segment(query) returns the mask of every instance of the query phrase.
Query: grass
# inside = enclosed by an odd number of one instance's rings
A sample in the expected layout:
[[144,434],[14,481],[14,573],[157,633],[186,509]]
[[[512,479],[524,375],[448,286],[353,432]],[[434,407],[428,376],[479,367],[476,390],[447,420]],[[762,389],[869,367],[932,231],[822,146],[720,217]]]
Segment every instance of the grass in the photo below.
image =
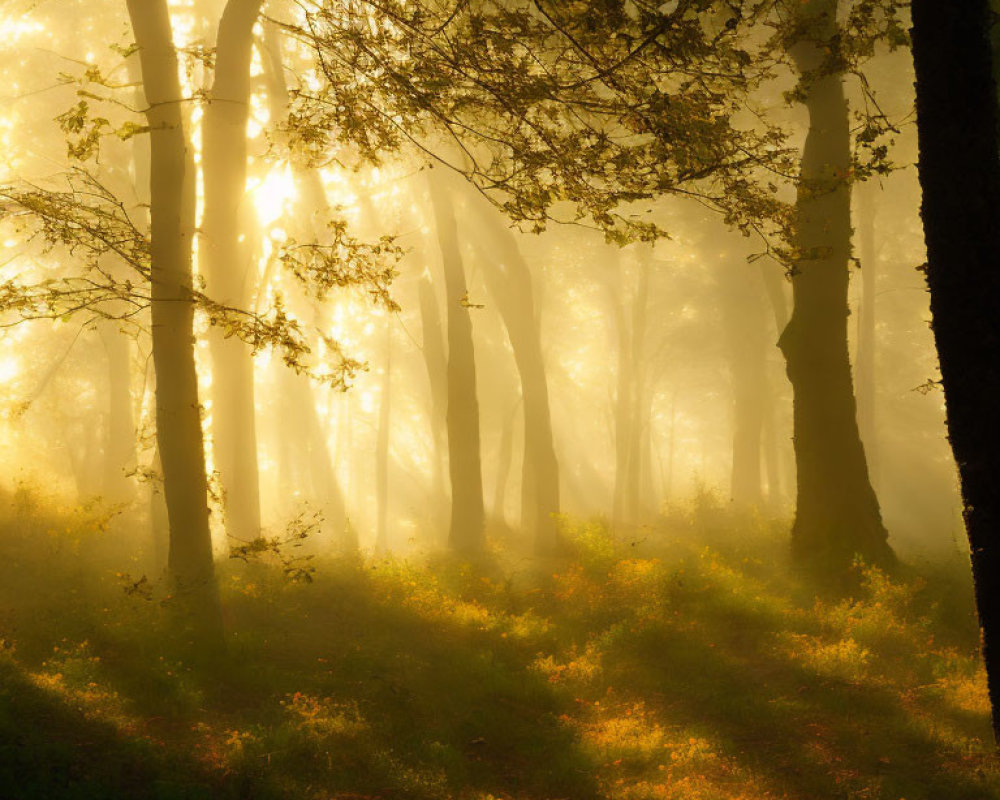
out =
[[180,658],[169,634],[167,604],[158,586],[125,574],[115,547],[116,527],[91,511],[49,512],[21,497],[0,514],[0,793],[10,798],[387,798],[683,800],[1000,798],[1000,768],[990,738],[986,693],[968,582],[961,564],[914,567],[896,577],[860,567],[853,597],[819,593],[787,568],[781,526],[704,511],[616,541],[600,523],[563,523],[573,554],[558,562],[517,561],[498,551],[492,562],[472,566],[441,556],[420,562],[369,558],[318,559],[313,583],[288,583],[279,563],[233,561],[219,566],[230,650],[223,662],[195,669]]

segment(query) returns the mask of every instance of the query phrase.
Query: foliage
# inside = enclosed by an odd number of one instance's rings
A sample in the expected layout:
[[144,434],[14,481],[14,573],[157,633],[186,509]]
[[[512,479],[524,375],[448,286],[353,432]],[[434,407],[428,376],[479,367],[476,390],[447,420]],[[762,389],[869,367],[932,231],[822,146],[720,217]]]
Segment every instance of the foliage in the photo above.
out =
[[296,89],[285,137],[290,147],[315,161],[327,161],[332,153],[378,163],[406,148],[458,171],[514,220],[540,231],[551,220],[596,224],[614,241],[650,240],[664,233],[639,204],[670,194],[693,197],[721,211],[730,223],[745,230],[781,228],[788,210],[755,178],[767,173],[790,174],[794,164],[781,132],[761,119],[756,129],[738,126],[733,120],[765,73],[746,34],[768,3],[725,4],[696,0],[665,4],[600,0],[450,3],[372,2],[329,3],[319,0],[301,4],[302,16],[284,27],[314,51],[320,85]]
[[[987,701],[968,582],[961,565],[896,578],[865,567],[854,596],[820,596],[785,567],[781,540],[748,520],[712,547],[691,543],[687,523],[697,530],[697,513],[676,530],[652,529],[643,543],[614,542],[599,524],[563,522],[564,533],[585,560],[506,567],[503,552],[492,565],[473,566],[445,558],[426,566],[392,559],[319,559],[312,584],[288,583],[278,565],[230,560],[220,572],[230,636],[230,657],[215,668],[193,669],[176,655],[158,586],[151,601],[128,594],[92,545],[70,552],[51,544],[91,523],[68,512],[46,512],[24,492],[0,516],[0,597],[5,654],[0,659],[0,727],[23,747],[0,749],[0,775],[17,769],[23,798],[50,796],[68,786],[87,787],[67,796],[411,798],[746,798],[1000,798],[1000,767],[990,741]],[[42,714],[48,720],[44,739],[31,734]]]

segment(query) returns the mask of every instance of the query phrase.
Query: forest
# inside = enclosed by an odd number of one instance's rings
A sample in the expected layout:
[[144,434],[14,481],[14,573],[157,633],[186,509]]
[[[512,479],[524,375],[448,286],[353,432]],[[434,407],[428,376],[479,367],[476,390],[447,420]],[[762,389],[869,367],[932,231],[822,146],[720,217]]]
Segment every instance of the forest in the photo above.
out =
[[1000,800],[1000,0],[0,0],[0,800]]

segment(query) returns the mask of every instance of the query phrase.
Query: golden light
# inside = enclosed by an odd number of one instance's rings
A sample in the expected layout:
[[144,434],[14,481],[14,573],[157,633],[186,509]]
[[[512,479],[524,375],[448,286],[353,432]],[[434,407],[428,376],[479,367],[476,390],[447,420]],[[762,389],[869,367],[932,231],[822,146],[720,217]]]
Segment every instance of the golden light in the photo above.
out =
[[272,169],[261,182],[248,181],[248,191],[252,198],[259,222],[262,227],[268,228],[282,217],[298,196],[294,174],[290,165],[285,164]]

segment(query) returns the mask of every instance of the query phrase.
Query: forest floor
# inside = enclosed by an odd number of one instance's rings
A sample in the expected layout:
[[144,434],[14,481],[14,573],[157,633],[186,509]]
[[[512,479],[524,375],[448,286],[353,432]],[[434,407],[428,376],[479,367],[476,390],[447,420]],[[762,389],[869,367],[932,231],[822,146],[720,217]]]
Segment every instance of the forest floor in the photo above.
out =
[[167,630],[166,603],[156,586],[116,569],[107,544],[116,529],[92,513],[58,514],[22,498],[4,498],[0,514],[0,795],[11,800],[81,798],[505,799],[628,800],[834,800],[983,800],[1000,797],[1000,765],[991,742],[986,695],[966,564],[910,566],[897,577],[861,568],[852,598],[817,592],[788,568],[783,526],[703,508],[615,541],[600,523],[565,523],[573,556],[552,563],[504,556],[473,566],[445,558],[316,558],[312,582],[289,582],[280,564],[233,560],[219,565],[229,654],[214,664],[185,664]]

